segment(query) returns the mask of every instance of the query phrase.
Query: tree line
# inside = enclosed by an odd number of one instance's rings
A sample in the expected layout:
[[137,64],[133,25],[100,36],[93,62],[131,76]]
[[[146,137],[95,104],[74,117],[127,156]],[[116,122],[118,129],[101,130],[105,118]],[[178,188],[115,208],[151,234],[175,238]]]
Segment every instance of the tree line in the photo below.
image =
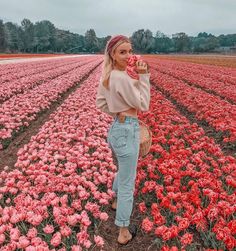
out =
[[[55,27],[54,24],[47,20],[40,21],[33,23],[28,19],[24,18],[20,25],[10,22],[4,22],[0,18],[0,52],[5,53],[103,53],[105,48],[106,42],[112,37],[109,36],[98,38],[95,33],[94,29],[87,30],[84,36],[79,34],[73,33],[68,30],[62,30]],[[170,37],[158,30],[155,35],[148,29],[140,29],[135,31],[130,38],[132,42],[133,48],[136,53],[144,53],[148,54],[155,53],[193,53],[214,52],[217,48],[224,47],[236,47],[236,34],[232,34],[215,36],[210,33],[202,32],[195,36],[189,36],[183,32],[172,34]]]

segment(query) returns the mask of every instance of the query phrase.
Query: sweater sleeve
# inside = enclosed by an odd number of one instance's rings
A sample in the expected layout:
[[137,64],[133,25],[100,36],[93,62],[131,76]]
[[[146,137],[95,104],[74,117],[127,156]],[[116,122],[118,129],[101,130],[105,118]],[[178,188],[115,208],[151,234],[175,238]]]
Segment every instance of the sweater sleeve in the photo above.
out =
[[96,107],[101,110],[101,111],[106,113],[113,117],[115,117],[116,113],[114,113],[110,112],[108,107],[106,99],[103,93],[103,90],[104,86],[103,88],[102,84],[100,80],[99,85],[97,89],[96,100]]
[[139,80],[135,83],[131,81],[127,78],[122,79],[119,84],[116,88],[117,93],[120,95],[129,106],[137,109],[141,111],[147,111],[149,110],[150,98],[150,83],[149,79],[150,77],[150,73],[147,73],[143,74],[138,74],[139,76]]

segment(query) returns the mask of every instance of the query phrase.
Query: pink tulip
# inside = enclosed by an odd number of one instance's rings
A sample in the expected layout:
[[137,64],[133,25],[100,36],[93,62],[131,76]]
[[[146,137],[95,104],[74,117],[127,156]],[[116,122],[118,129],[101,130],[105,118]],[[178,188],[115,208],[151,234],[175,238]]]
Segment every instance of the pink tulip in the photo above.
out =
[[17,241],[18,240],[20,236],[20,232],[18,228],[17,227],[15,228],[11,228],[10,231],[10,236],[11,240]]
[[102,246],[104,245],[104,241],[102,237],[94,235],[94,240],[97,246],[103,247]]
[[29,246],[30,242],[25,236],[21,236],[19,239],[18,248],[27,248],[25,247]]
[[146,217],[142,222],[142,228],[146,231],[144,232],[149,232],[153,229],[153,225],[154,225],[152,221],[151,221]]
[[4,234],[0,234],[0,244],[4,243],[5,239],[5,235]]
[[37,229],[33,227],[29,229],[27,235],[27,237],[31,239],[36,237],[38,233]]
[[50,234],[54,232],[54,228],[53,225],[51,225],[47,224],[43,229],[44,232],[48,234]]
[[2,234],[7,230],[7,226],[5,225],[0,225],[0,234]]
[[109,217],[107,213],[104,212],[100,214],[100,219],[104,221],[108,221],[107,220]]
[[51,241],[49,242],[55,247],[56,247],[60,245],[61,241],[61,233],[60,232],[56,232],[52,237]]
[[84,243],[85,248],[89,249],[90,248],[92,244],[90,240],[86,240]]
[[81,247],[77,245],[73,245],[71,251],[82,251],[82,247]]
[[71,235],[72,231],[70,227],[66,226],[64,226],[60,228],[60,231],[62,236],[66,236],[66,237]]
[[180,240],[182,245],[185,246],[192,243],[193,237],[193,235],[188,233],[185,233],[181,238]]
[[69,225],[73,226],[77,224],[78,220],[77,216],[75,215],[70,215],[72,216],[67,216],[67,220]]

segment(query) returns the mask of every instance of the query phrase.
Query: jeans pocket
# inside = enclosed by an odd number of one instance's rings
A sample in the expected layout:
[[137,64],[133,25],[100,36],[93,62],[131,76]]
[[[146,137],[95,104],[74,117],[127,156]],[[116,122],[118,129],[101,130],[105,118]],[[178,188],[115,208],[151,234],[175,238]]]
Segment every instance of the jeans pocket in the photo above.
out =
[[115,152],[118,156],[121,156],[126,154],[128,149],[128,138],[129,132],[128,128],[113,128],[110,134],[110,141],[111,145]]

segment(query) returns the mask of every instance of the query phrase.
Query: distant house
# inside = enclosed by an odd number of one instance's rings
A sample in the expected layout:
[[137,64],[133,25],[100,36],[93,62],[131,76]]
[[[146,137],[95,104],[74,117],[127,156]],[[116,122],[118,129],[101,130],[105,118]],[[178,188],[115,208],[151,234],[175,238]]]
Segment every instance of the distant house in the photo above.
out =
[[236,45],[232,46],[222,46],[218,47],[214,50],[215,52],[224,53],[236,53]]
[[230,48],[231,52],[236,53],[236,45],[235,45],[231,47]]

